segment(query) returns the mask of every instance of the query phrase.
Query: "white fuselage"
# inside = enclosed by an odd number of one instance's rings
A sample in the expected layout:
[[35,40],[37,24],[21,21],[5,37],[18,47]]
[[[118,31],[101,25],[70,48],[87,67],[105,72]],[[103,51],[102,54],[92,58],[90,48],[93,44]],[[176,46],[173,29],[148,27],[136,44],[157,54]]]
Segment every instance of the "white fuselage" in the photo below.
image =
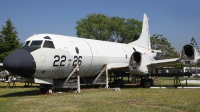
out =
[[[123,44],[119,43],[102,41],[87,39],[72,37],[58,35],[48,34],[42,34],[38,35],[35,35],[27,39],[25,42],[30,41],[29,46],[33,40],[42,40],[41,48],[31,52],[31,54],[33,57],[36,64],[36,71],[33,77],[54,78],[52,79],[66,78],[70,73],[73,69],[76,64],[80,64],[80,72],[79,72],[81,77],[86,77],[96,75],[100,72],[105,64],[114,63],[129,63],[130,57],[131,55],[134,51],[134,49],[138,51],[142,51],[143,55],[147,55],[150,53],[148,49],[145,49],[140,47],[127,44]],[[55,47],[56,48],[44,48],[43,45],[45,40],[49,40],[53,42]],[[48,36],[52,39],[44,39],[45,36]]]

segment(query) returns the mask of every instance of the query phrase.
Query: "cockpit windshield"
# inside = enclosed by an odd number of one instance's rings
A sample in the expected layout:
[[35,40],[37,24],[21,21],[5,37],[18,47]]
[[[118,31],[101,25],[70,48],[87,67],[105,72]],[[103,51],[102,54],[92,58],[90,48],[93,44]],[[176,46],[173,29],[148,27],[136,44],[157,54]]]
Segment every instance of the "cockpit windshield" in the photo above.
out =
[[30,41],[31,40],[27,41],[26,41],[23,46],[24,47],[30,46],[31,47],[37,47],[50,48],[55,48],[53,41],[45,40],[43,45],[42,47],[43,40],[34,40]]
[[29,46],[30,41],[26,41],[23,46]]
[[41,47],[43,40],[33,40],[30,45],[30,46],[35,47]]

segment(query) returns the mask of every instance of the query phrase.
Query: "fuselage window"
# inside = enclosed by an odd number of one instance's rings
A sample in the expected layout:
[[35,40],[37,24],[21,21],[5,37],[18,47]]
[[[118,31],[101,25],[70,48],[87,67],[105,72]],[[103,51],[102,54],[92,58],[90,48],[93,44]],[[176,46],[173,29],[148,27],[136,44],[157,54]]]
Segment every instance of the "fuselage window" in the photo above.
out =
[[55,48],[53,42],[51,41],[47,41],[47,39],[44,43],[43,48]]
[[30,42],[31,41],[26,41],[24,45],[24,46],[28,46]]
[[35,47],[41,47],[43,40],[33,40],[30,45],[30,46]]

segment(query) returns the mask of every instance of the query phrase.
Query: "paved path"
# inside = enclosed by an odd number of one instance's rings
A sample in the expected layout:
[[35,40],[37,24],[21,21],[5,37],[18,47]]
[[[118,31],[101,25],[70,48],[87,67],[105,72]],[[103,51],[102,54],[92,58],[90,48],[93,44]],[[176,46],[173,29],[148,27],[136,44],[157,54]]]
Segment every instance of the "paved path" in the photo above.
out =
[[[200,84],[200,80],[187,80],[187,83],[198,84]],[[181,81],[181,83],[186,83],[186,80],[182,80],[184,81]]]

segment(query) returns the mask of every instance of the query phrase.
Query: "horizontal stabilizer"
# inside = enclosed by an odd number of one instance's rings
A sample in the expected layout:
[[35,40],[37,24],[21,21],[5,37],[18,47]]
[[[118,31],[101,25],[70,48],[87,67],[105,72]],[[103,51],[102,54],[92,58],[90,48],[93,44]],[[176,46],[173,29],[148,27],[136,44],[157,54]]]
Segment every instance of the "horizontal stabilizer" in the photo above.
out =
[[154,51],[156,53],[162,53],[162,51],[160,50],[156,50],[152,49],[152,51]]

